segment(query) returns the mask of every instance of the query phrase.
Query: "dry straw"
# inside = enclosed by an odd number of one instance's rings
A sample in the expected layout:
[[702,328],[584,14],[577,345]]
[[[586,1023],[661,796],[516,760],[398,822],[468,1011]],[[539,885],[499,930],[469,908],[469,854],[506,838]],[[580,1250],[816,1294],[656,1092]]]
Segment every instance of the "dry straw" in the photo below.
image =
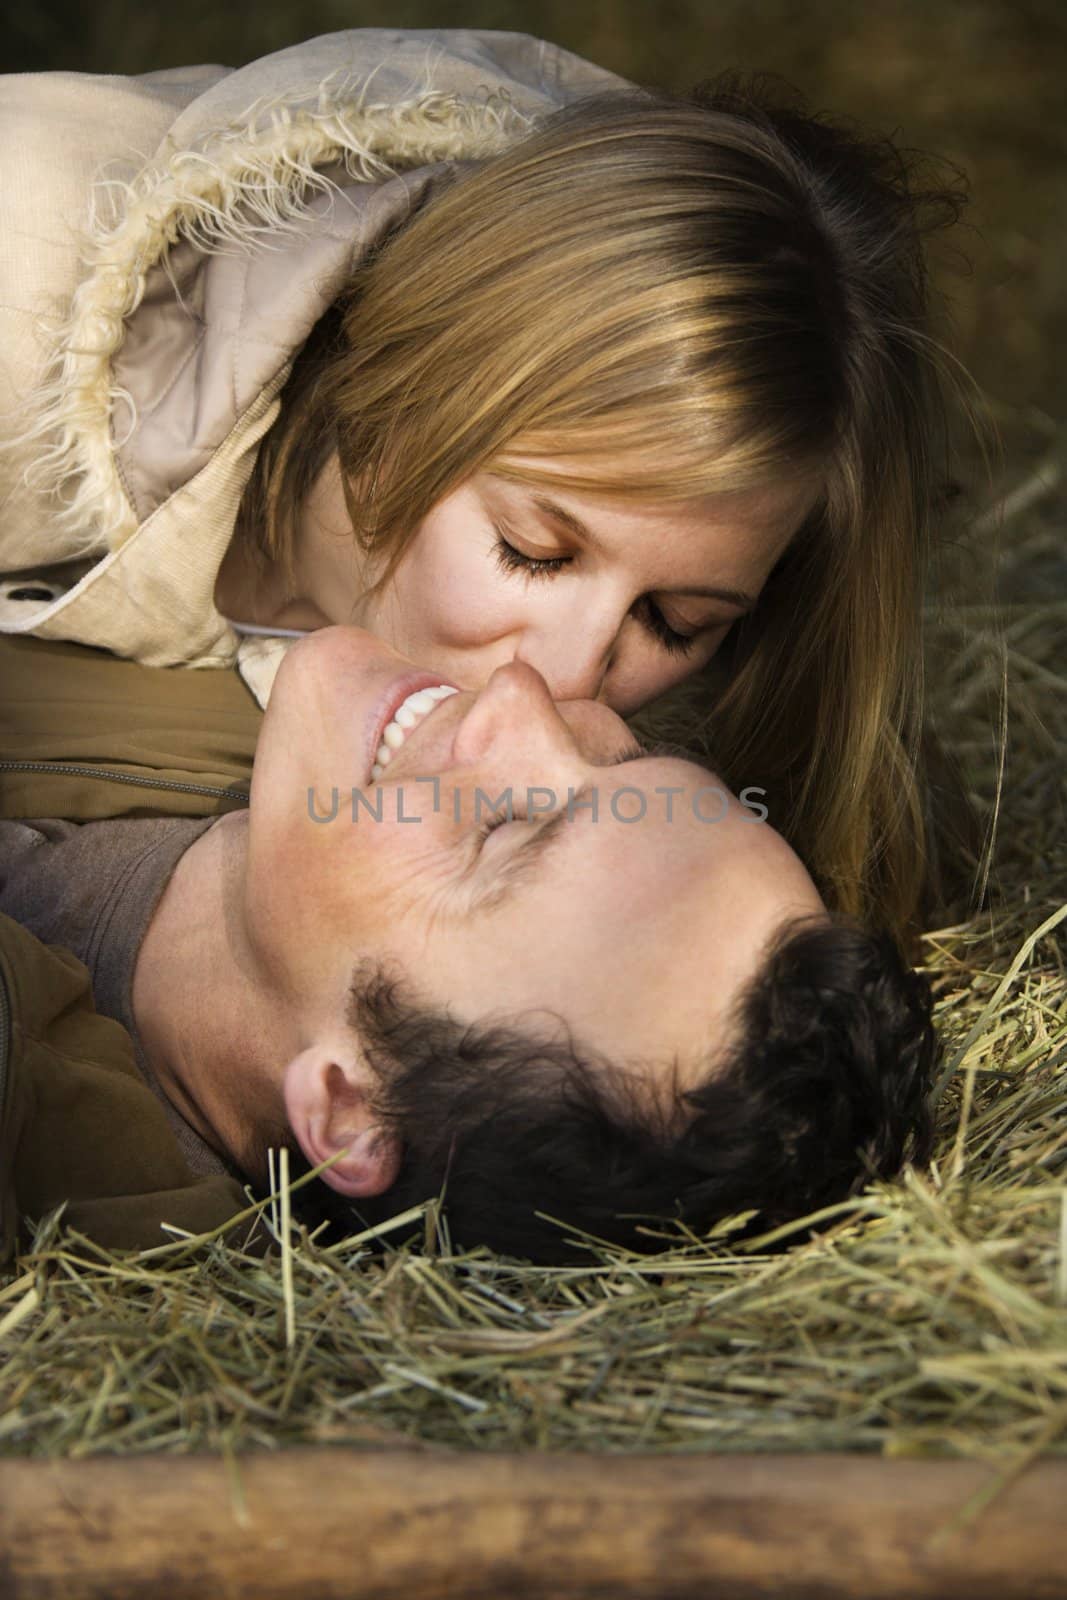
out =
[[[1039,1452],[1064,1449],[1067,1438],[1067,1013],[1061,939],[1067,920],[1067,824],[1064,813],[1066,599],[1064,445],[1042,417],[1007,417],[1010,469],[998,490],[1003,513],[972,496],[953,576],[966,579],[964,601],[932,616],[934,721],[997,832],[989,858],[989,905],[927,935],[924,947],[947,1049],[934,1162],[835,1208],[822,1234],[783,1252],[731,1251],[729,1223],[705,1240],[672,1235],[662,1256],[641,1259],[590,1245],[587,1266],[545,1269],[451,1249],[445,1220],[427,1205],[423,1245],[374,1254],[365,1235],[328,1248],[293,1222],[284,1165],[261,1220],[282,1247],[261,1260],[211,1241],[172,1240],[140,1255],[112,1255],[48,1220],[0,1292],[0,1454],[33,1456],[241,1449],[317,1442],[620,1452],[837,1450],[973,1457],[998,1463],[1001,1483]],[[997,611],[973,571],[998,530],[1004,546]]]

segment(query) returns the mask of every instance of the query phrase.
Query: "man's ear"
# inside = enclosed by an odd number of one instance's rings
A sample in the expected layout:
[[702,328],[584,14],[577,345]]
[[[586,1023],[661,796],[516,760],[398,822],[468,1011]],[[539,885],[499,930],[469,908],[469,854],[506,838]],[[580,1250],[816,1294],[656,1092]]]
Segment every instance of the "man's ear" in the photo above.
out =
[[323,1181],[340,1193],[354,1197],[369,1197],[385,1193],[397,1179],[401,1163],[401,1145],[398,1136],[384,1129],[376,1119],[369,1100],[371,1080],[367,1066],[355,1047],[338,1050],[334,1042],[312,1045],[289,1062],[284,1075],[283,1090],[289,1124],[308,1162],[315,1166],[342,1151],[340,1158],[320,1175]]

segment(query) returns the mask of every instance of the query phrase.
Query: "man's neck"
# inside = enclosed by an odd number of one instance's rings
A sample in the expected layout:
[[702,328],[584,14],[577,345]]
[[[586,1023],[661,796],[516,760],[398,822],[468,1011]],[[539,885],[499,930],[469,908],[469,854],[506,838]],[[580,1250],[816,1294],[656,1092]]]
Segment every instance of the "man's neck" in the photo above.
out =
[[272,1019],[270,1002],[245,935],[241,906],[248,812],[228,813],[199,837],[181,858],[156,907],[137,956],[132,989],[133,1013],[141,1045],[169,1101],[208,1144],[260,1182],[258,1129],[285,1122],[277,1067],[287,1046],[280,1017]]

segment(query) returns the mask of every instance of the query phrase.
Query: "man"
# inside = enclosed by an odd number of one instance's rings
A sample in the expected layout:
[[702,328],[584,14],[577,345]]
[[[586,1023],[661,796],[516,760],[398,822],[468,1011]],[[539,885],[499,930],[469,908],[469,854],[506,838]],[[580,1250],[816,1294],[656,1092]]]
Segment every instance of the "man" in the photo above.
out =
[[181,1133],[190,1170],[209,1181],[241,1176],[264,1185],[268,1146],[288,1145],[310,1165],[331,1161],[320,1181],[359,1225],[444,1190],[454,1237],[544,1259],[565,1259],[577,1248],[554,1220],[641,1247],[647,1218],[677,1214],[699,1229],[724,1214],[757,1207],[766,1221],[800,1213],[926,1149],[924,1100],[933,1048],[926,992],[885,942],[831,923],[802,864],[770,826],[692,763],[640,751],[620,718],[592,701],[555,705],[538,673],[519,661],[499,669],[479,693],[456,692],[360,630],[332,627],[312,634],[287,653],[259,734],[248,806],[214,819],[72,825],[0,823],[0,912],[86,962],[100,1009],[126,1025],[141,1053],[141,1071]]

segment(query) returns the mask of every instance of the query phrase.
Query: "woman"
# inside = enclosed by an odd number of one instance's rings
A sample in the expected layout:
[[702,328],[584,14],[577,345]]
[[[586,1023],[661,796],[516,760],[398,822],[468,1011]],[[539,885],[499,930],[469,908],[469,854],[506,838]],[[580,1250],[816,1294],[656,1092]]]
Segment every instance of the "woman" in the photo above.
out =
[[[210,85],[173,122],[156,160],[132,182],[77,291],[47,395],[39,378],[8,380],[23,405],[46,402],[13,451],[15,483],[33,515],[4,532],[3,568],[19,570],[0,620],[4,629],[101,645],[150,664],[238,665],[263,704],[288,631],[353,619],[468,688],[517,653],[539,667],[557,695],[594,694],[628,714],[688,678],[690,714],[678,729],[704,735],[729,783],[765,787],[774,823],[800,851],[832,905],[903,928],[915,914],[925,871],[917,754],[920,713],[920,595],[943,422],[919,236],[928,222],[953,210],[952,194],[916,192],[902,156],[726,81],[689,97],[634,90],[597,68],[518,34],[396,35],[371,30],[310,42]],[[81,557],[53,586],[27,571]],[[329,63],[354,66],[348,86],[324,84]],[[248,111],[252,89],[282,97]],[[188,77],[166,92],[189,99]]]

